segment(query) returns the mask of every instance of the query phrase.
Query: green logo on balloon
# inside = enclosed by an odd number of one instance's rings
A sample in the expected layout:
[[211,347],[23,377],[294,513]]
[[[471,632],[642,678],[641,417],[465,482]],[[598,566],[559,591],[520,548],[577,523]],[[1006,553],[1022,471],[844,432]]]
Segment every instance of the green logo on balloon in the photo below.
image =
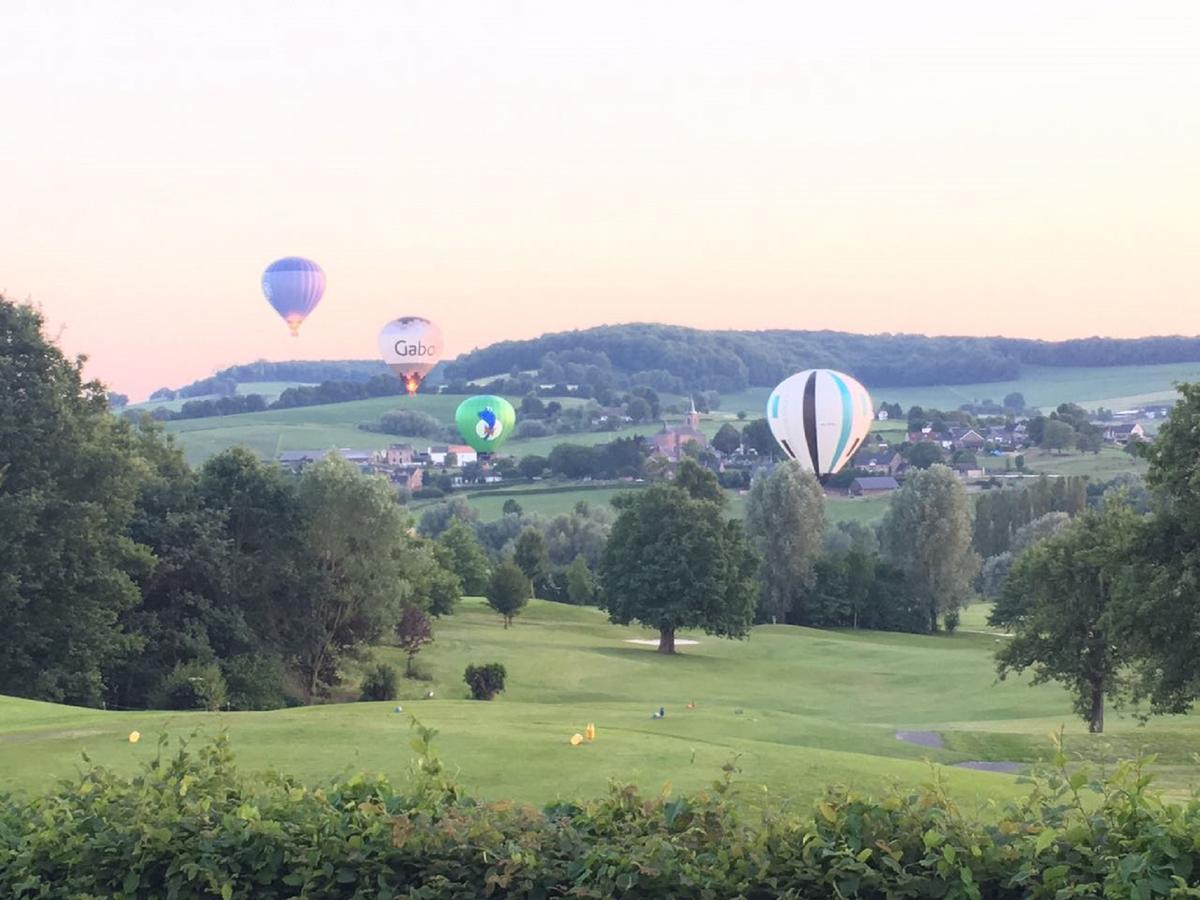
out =
[[478,452],[493,452],[510,436],[515,425],[516,414],[512,405],[501,397],[490,395],[472,396],[463,401],[456,410],[455,417],[456,424],[465,442]]

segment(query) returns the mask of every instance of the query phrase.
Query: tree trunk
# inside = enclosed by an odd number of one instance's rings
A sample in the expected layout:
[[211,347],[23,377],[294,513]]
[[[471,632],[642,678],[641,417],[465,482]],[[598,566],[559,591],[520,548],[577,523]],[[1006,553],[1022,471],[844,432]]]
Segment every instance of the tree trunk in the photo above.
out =
[[1104,695],[1102,687],[1093,686],[1091,690],[1091,710],[1089,720],[1089,733],[1098,734],[1103,732],[1104,722]]
[[938,632],[937,607],[935,603],[931,603],[929,609],[929,620],[930,634]]
[[664,626],[660,628],[660,641],[657,652],[664,654],[675,654],[675,631],[674,627]]
[[508,615],[503,616],[504,626],[504,630],[508,630],[511,619]]

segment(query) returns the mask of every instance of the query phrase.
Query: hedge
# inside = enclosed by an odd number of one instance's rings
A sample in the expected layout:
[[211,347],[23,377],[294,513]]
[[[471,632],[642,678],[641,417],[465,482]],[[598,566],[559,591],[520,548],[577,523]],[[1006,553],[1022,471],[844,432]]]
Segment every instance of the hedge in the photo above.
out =
[[237,772],[226,737],[169,755],[162,738],[158,758],[131,780],[94,766],[41,798],[0,800],[0,896],[7,898],[473,898],[477,897],[814,898],[1200,897],[1200,801],[1169,804],[1151,790],[1144,760],[1125,763],[1103,779],[1069,766],[1060,746],[1053,765],[1032,776],[1029,795],[980,822],[958,810],[938,782],[873,800],[831,787],[807,816],[740,795],[732,763],[711,790],[686,797],[644,796],[632,787],[614,786],[602,799],[540,808],[474,801],[446,776],[431,743],[434,732],[415,723],[417,760],[411,781],[402,792],[381,778],[361,775],[331,787],[313,788],[282,776],[250,777]]

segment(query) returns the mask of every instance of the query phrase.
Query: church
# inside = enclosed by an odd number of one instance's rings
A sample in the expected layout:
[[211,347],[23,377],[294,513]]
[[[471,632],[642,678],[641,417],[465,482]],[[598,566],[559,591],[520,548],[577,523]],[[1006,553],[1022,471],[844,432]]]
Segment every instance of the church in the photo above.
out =
[[699,429],[700,416],[696,410],[693,399],[683,426],[668,426],[664,423],[663,429],[651,438],[656,452],[677,463],[684,455],[684,447],[692,440],[701,448],[708,448],[708,439]]

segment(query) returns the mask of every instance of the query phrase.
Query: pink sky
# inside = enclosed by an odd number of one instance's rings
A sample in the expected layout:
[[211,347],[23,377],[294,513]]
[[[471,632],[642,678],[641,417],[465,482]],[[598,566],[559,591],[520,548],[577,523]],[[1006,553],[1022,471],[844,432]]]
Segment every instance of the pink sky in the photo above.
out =
[[[827,3],[634,2],[562,3],[223,2],[112,4],[18,0],[0,5],[0,290],[40,303],[67,351],[90,354],[89,372],[136,398],[254,358],[370,358],[379,326],[400,314],[438,319],[452,354],[509,337],[622,321],[655,320],[705,327],[802,328],[1066,337],[1200,332],[1200,3],[1181,2]],[[311,256],[327,270],[329,290],[295,341],[258,288],[261,269],[283,255]]]

